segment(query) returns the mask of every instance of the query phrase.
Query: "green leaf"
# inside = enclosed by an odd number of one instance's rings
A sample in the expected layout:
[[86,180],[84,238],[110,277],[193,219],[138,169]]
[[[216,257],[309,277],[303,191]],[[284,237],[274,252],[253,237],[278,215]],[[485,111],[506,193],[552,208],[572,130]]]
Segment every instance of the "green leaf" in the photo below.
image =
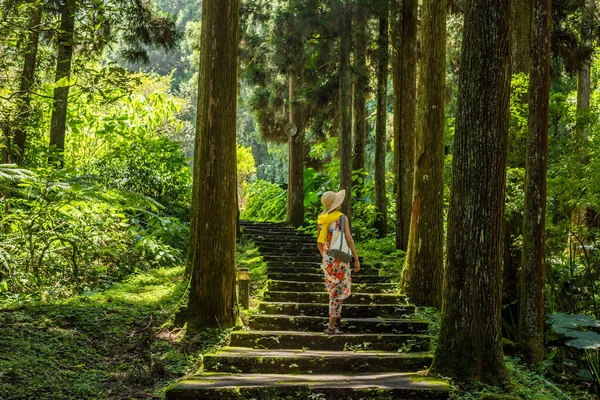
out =
[[72,83],[68,76],[67,76],[65,77],[64,77],[55,82],[54,87],[54,88],[58,88],[71,86]]
[[590,382],[593,378],[592,375],[590,371],[586,369],[581,369],[576,372],[576,374],[577,376],[586,380],[590,380]]
[[557,333],[565,334],[570,331],[579,327],[599,327],[600,325],[598,321],[594,318],[588,315],[578,314],[555,313],[547,315],[547,320],[550,325],[552,325],[553,330]]
[[590,331],[574,331],[566,336],[574,337],[574,339],[567,342],[566,343],[568,346],[580,349],[596,349],[600,348],[600,334]]

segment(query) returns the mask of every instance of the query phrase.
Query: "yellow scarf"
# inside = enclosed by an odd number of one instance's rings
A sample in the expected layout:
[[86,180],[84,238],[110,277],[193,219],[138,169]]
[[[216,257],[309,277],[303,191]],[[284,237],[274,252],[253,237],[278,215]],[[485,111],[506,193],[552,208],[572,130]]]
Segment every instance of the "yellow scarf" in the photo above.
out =
[[336,211],[332,213],[322,214],[318,217],[318,224],[322,226],[320,232],[317,242],[320,243],[325,243],[327,236],[329,224],[339,219],[343,215],[340,211]]

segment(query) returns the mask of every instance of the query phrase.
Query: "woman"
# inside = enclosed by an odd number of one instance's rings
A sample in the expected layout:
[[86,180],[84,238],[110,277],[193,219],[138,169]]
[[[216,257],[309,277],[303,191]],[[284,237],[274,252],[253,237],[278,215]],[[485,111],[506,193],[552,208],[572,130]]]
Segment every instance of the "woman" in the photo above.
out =
[[328,334],[342,334],[335,326],[337,319],[341,317],[341,312],[343,300],[349,297],[351,293],[351,277],[350,264],[333,258],[329,254],[332,239],[335,232],[341,232],[343,218],[344,232],[345,240],[353,255],[355,264],[354,272],[360,271],[360,264],[354,243],[351,234],[348,219],[338,210],[345,198],[345,189],[337,193],[329,191],[323,194],[321,201],[324,207],[324,212],[318,217],[318,235],[317,244],[322,257],[322,262],[321,267],[325,273],[325,283],[330,297],[329,308],[329,325],[327,331]]

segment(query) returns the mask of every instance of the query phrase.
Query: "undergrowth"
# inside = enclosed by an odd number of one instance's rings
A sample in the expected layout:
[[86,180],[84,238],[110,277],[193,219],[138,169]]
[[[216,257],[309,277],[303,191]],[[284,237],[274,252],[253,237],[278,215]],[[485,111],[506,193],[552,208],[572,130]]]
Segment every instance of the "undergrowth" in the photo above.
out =
[[579,390],[575,387],[566,387],[562,385],[557,385],[546,378],[542,369],[526,365],[520,362],[519,358],[509,357],[505,357],[506,365],[509,375],[511,383],[508,391],[501,388],[480,384],[474,387],[467,389],[461,389],[457,387],[453,387],[450,399],[471,400],[517,400],[521,399],[534,400],[591,400],[596,398],[592,394]]
[[393,236],[387,236],[380,239],[370,239],[362,241],[356,243],[357,252],[361,258],[363,263],[371,265],[379,269],[380,274],[392,275],[392,279],[399,279],[404,264],[405,256],[405,252],[401,250],[396,250],[395,245],[395,240]]
[[249,310],[241,310],[241,318],[245,325],[248,325],[248,315],[254,314],[258,312],[258,304],[262,300],[268,284],[267,269],[267,265],[264,261],[261,254],[253,241],[246,235],[242,235],[237,245],[236,260],[238,268],[248,268],[250,277],[250,297]]
[[207,331],[195,337],[187,337],[182,330],[170,328],[165,324],[184,293],[187,282],[182,278],[183,266],[150,270],[130,277],[102,292],[80,295],[67,300],[33,306],[1,309],[0,314],[0,380],[0,399],[88,399],[111,398],[160,398],[164,396],[164,390],[169,384],[188,373],[195,371],[202,358],[202,354],[226,343],[228,331]]

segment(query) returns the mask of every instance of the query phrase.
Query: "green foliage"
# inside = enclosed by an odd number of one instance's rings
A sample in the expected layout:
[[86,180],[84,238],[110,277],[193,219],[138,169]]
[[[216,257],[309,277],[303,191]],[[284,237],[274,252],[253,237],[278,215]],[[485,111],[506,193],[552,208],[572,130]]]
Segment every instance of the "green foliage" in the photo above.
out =
[[123,398],[164,396],[165,388],[180,377],[195,370],[204,353],[224,344],[228,339],[227,331],[207,331],[196,337],[188,337],[179,329],[171,330],[163,326],[185,292],[188,280],[182,279],[183,267],[157,268],[138,274],[104,291],[92,290],[71,299],[33,307],[5,309],[0,314],[0,371],[0,398],[71,399],[109,398],[117,393]]
[[570,347],[584,351],[584,356],[590,373],[583,373],[580,370],[577,375],[584,378],[588,378],[593,381],[599,391],[600,389],[600,359],[599,355],[600,343],[600,334],[591,330],[583,330],[581,329],[599,328],[600,324],[598,320],[588,315],[557,313],[547,315],[547,320],[554,332],[563,336],[569,339],[565,344]]
[[[188,124],[179,118],[184,101],[169,93],[170,77],[128,73],[111,64],[102,67],[92,62],[71,90],[65,160],[67,168],[56,171],[47,167],[48,153],[46,131],[49,115],[42,114],[29,133],[26,158],[29,169],[0,166],[0,300],[16,302],[38,300],[46,301],[99,287],[106,287],[134,272],[149,268],[180,263],[186,254],[188,227],[179,219],[188,219],[191,196],[191,173],[187,158],[178,140]],[[32,97],[32,109],[50,109],[53,84],[45,86],[47,97]]]
[[375,238],[361,241],[356,243],[357,251],[364,260],[365,263],[375,266],[379,269],[380,274],[391,274],[398,280],[403,267],[405,254],[402,250],[395,250],[395,240],[393,236],[388,236],[379,240]]
[[255,176],[257,171],[256,169],[254,157],[253,156],[251,147],[247,147],[237,144],[237,172],[238,182],[243,183],[249,180]]
[[280,221],[285,220],[286,212],[287,192],[278,185],[261,180],[257,180],[244,186],[244,194],[246,202],[241,214],[242,219],[265,221]]
[[554,332],[565,336],[571,339],[565,344],[579,349],[596,348],[600,348],[600,334],[590,331],[582,331],[578,328],[600,327],[600,323],[594,318],[588,315],[559,313],[548,314],[547,320]]
[[[333,56],[336,42],[337,16],[334,8],[328,1],[312,0],[300,2],[284,2],[261,0],[248,0],[241,3],[240,31],[243,38],[240,54],[242,82],[252,88],[252,93],[243,97],[249,99],[247,105],[252,110],[257,127],[265,141],[284,144],[288,139],[282,132],[283,125],[288,122],[289,100],[288,72],[290,67],[294,68],[298,78],[294,90],[293,108],[303,117],[303,126],[307,132],[322,130],[323,126],[332,123],[337,102],[337,77],[336,65],[339,57]],[[325,137],[320,133],[310,144],[320,143]]]
[[111,151],[106,154],[99,160],[84,167],[85,173],[92,179],[107,187],[135,192],[153,199],[165,206],[165,213],[176,216],[185,220],[189,220],[189,209],[191,202],[191,173],[186,157],[182,152],[179,144],[166,137],[159,137],[145,140],[135,139],[128,143],[116,144]]
[[529,75],[521,73],[513,75],[511,83],[510,110],[509,133],[509,155],[508,166],[514,168],[524,168],[525,164],[527,131],[528,123],[528,99]]
[[248,325],[247,318],[249,314],[257,313],[259,302],[262,300],[268,284],[267,269],[267,264],[263,260],[262,256],[258,249],[252,240],[242,232],[242,236],[236,247],[236,263],[238,268],[248,268],[250,276],[250,305],[249,311],[241,310],[241,317],[245,325]]
[[0,204],[3,211],[0,215],[0,299],[19,302],[27,299],[47,300],[54,297],[68,297],[75,291],[87,290],[91,287],[108,285],[135,271],[153,266],[170,265],[181,262],[185,249],[181,247],[182,238],[187,236],[187,228],[176,219],[161,216],[157,213],[163,207],[150,198],[131,191],[108,189],[85,180],[73,169],[54,170],[48,169],[39,169],[35,172],[29,171],[17,182],[3,181],[0,185],[10,188],[10,196],[5,197]]
[[451,399],[469,400],[492,399],[501,399],[505,400],[512,399],[543,400],[553,399],[560,400],[569,400],[577,398],[582,400],[595,398],[591,394],[566,386],[560,386],[549,381],[544,375],[544,370],[523,364],[516,358],[505,357],[506,364],[511,384],[509,388],[492,387],[487,385],[479,384],[473,387],[464,388],[454,387],[451,395]]

